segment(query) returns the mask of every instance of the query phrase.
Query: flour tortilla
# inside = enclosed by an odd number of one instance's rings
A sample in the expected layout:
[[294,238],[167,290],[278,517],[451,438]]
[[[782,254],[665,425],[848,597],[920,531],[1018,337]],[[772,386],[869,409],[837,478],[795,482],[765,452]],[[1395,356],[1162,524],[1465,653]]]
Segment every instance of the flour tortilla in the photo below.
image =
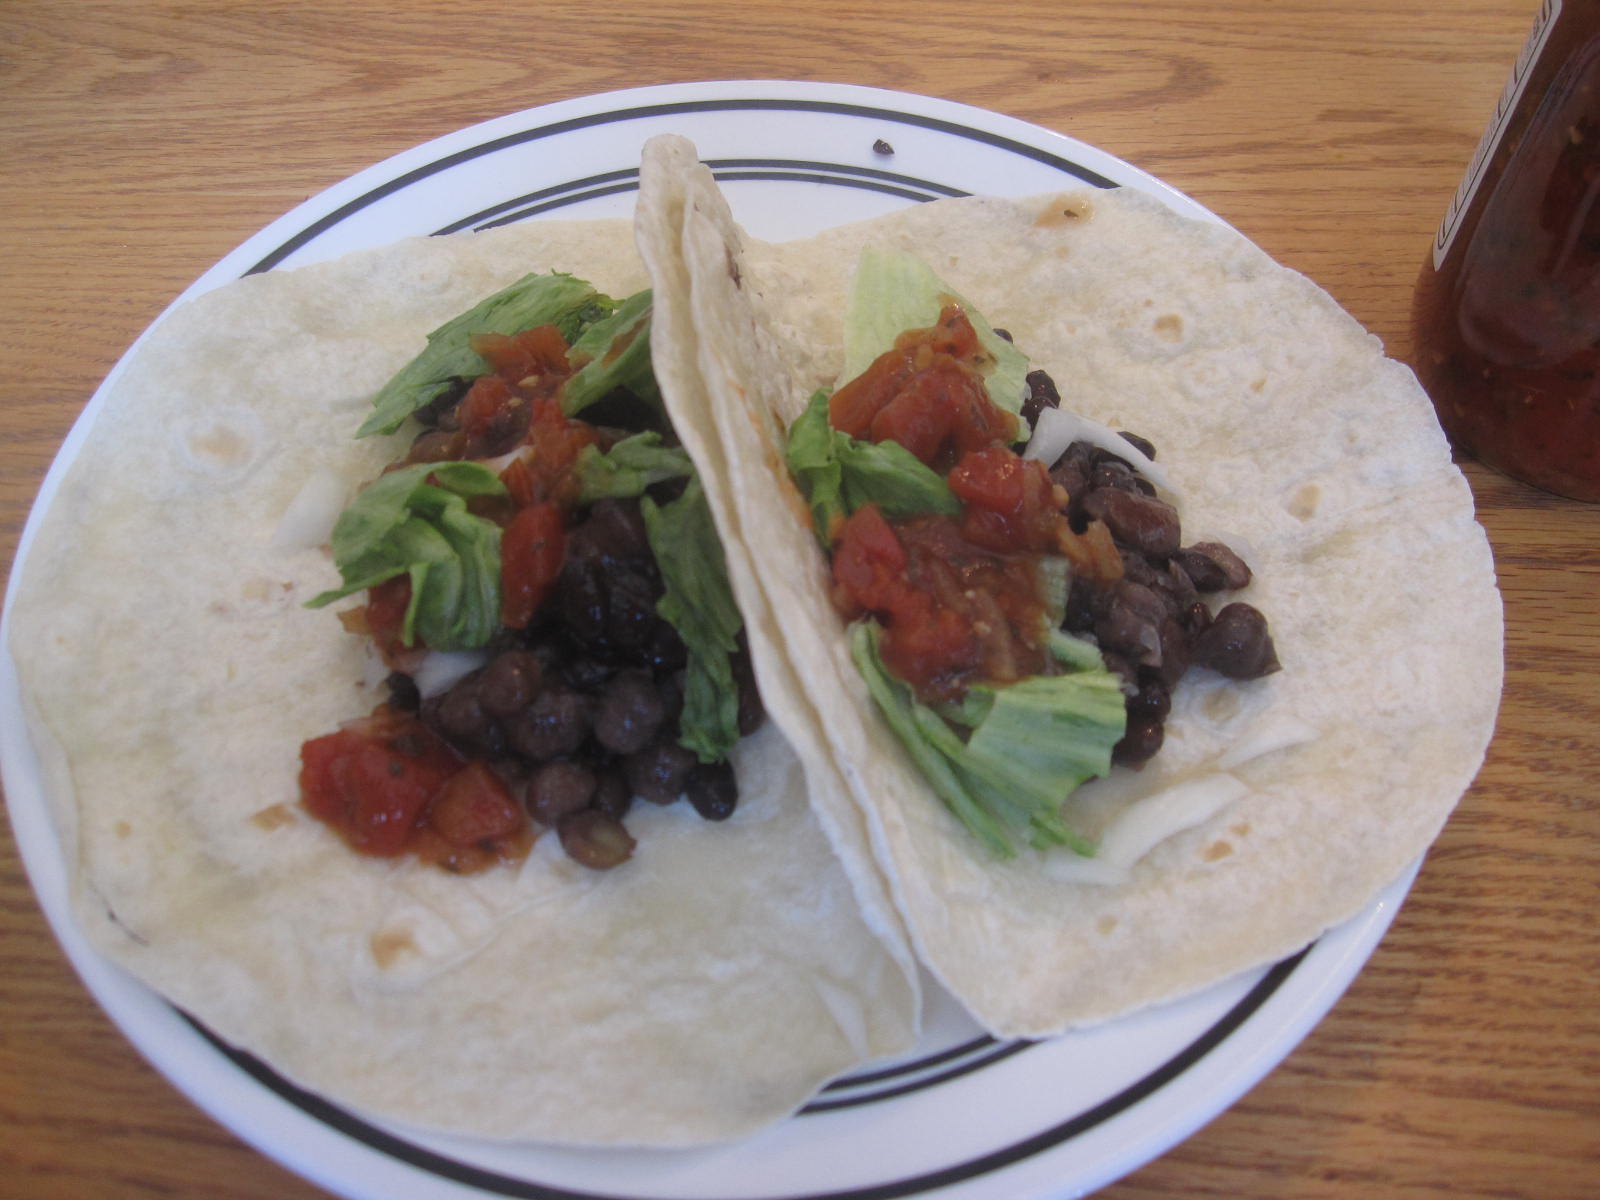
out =
[[[936,201],[789,245],[745,237],[689,144],[676,139],[651,148],[687,180],[682,235],[702,367],[725,476],[713,499],[737,497],[737,529],[753,560],[764,612],[751,628],[770,633],[789,670],[769,682],[774,692],[793,683],[821,721],[849,793],[812,796],[823,812],[849,804],[866,824],[858,837],[840,813],[825,822],[854,873],[886,877],[921,959],[993,1034],[1037,1037],[1128,1013],[1290,954],[1363,907],[1426,849],[1482,762],[1502,684],[1502,619],[1490,553],[1467,490],[1417,382],[1324,293],[1229,230],[1177,216],[1156,200],[1128,190]],[[1151,439],[1182,503],[1186,543],[1217,536],[1244,553],[1257,575],[1244,597],[1268,615],[1284,670],[1243,684],[1197,669],[1178,688],[1162,753],[1140,773],[1121,769],[1073,794],[1068,814],[1095,835],[1199,782],[1221,807],[1103,883],[1064,850],[997,862],[944,810],[879,716],[851,661],[806,509],[782,465],[783,432],[817,388],[837,384],[850,273],[868,244],[916,253],[1055,378],[1065,408]]]
[[118,376],[22,567],[11,640],[71,877],[75,918],[97,947],[213,1030],[306,1087],[379,1118],[490,1138],[669,1147],[739,1137],[796,1109],[825,1081],[863,1061],[909,1048],[918,1015],[914,973],[891,924],[869,925],[809,806],[801,766],[773,724],[736,750],[742,805],[727,823],[710,825],[683,806],[638,806],[628,821],[640,844],[632,862],[607,873],[581,869],[545,835],[522,867],[462,878],[408,861],[364,860],[296,806],[299,745],[373,708],[382,674],[330,612],[301,607],[338,578],[326,551],[274,549],[279,519],[309,479],[330,473],[350,492],[398,455],[406,438],[353,440],[374,391],[422,346],[425,333],[530,270],[569,270],[619,298],[649,284],[628,223],[531,223],[488,233],[415,240],[315,266],[246,278],[185,305],[158,326]]

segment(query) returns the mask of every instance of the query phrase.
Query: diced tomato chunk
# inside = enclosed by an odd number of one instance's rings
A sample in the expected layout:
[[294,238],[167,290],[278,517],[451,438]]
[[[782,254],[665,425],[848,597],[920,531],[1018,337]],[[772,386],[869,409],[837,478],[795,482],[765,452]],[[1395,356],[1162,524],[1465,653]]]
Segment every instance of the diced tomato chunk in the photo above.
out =
[[830,424],[851,436],[875,442],[896,440],[922,462],[945,469],[964,453],[997,442],[1008,443],[1017,436],[1017,418],[992,404],[979,366],[984,357],[969,319],[957,306],[948,306],[936,326],[901,334],[893,349],[878,357],[862,375],[839,388],[829,400]]
[[968,541],[1000,553],[1058,553],[1062,536],[1067,527],[1061,500],[1043,462],[1022,459],[1005,446],[993,444],[966,454],[951,471],[945,481],[966,507],[961,530]]
[[567,360],[568,345],[556,326],[547,324],[529,329],[510,336],[492,333],[474,335],[470,340],[471,348],[508,384],[515,385],[535,377],[549,375],[565,378],[570,372]]
[[471,386],[458,405],[456,417],[461,429],[470,435],[480,435],[489,430],[505,408],[516,399],[509,385],[498,375],[489,374],[480,377]]
[[456,846],[473,846],[518,832],[526,822],[525,816],[498,775],[484,762],[474,761],[448,779],[433,798],[427,818],[429,826],[448,842]]
[[552,503],[538,503],[520,510],[503,531],[501,540],[502,624],[513,629],[526,628],[557,582],[564,561],[565,545],[564,523],[561,510]]
[[302,766],[299,779],[302,801],[309,812],[335,829],[356,852],[376,856],[394,856],[403,852],[431,797],[462,765],[455,753],[415,718],[381,709],[379,715],[303,744],[301,751]]

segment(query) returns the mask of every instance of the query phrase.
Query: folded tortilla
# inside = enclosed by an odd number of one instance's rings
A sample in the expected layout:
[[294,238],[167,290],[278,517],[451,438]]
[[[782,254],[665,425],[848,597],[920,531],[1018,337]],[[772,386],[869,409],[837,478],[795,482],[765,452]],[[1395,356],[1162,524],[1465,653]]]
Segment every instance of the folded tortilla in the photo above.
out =
[[[650,147],[663,174],[681,181],[685,288],[660,300],[687,306],[718,451],[702,457],[721,480],[707,491],[747,553],[755,586],[739,593],[753,633],[771,640],[757,662],[781,664],[760,680],[786,733],[797,710],[820,727],[847,790],[812,794],[836,848],[858,878],[886,880],[924,963],[985,1027],[998,1035],[1045,1036],[1170,999],[1293,952],[1363,907],[1427,848],[1483,760],[1502,684],[1502,620],[1489,546],[1426,398],[1412,375],[1319,289],[1229,229],[1177,216],[1156,199],[1124,189],[1029,197],[942,200],[784,245],[745,237],[689,143],[673,138]],[[1244,598],[1268,615],[1283,671],[1245,684],[1195,669],[1176,690],[1164,749],[1142,772],[1121,769],[1073,794],[1066,811],[1078,828],[1103,839],[1104,861],[1028,850],[1006,863],[991,857],[939,803],[876,710],[850,657],[808,511],[784,466],[785,430],[816,389],[841,383],[842,323],[854,263],[869,244],[916,254],[1054,377],[1065,408],[1150,439],[1181,503],[1186,544],[1215,537],[1236,547],[1256,571]]]
[[[826,1081],[861,1062],[909,1048],[918,1018],[917,978],[891,905],[864,907],[807,804],[806,772],[831,766],[814,755],[804,768],[773,723],[736,750],[742,804],[725,824],[705,823],[686,806],[637,806],[628,821],[640,844],[632,861],[611,872],[585,871],[543,836],[523,865],[460,878],[414,862],[362,859],[296,804],[300,743],[370,711],[383,694],[363,641],[302,603],[338,580],[325,549],[281,549],[273,543],[285,513],[310,481],[334,479],[347,496],[400,454],[404,437],[353,439],[374,391],[421,347],[427,332],[528,271],[566,270],[619,297],[650,284],[628,222],[531,222],[495,232],[413,240],[320,265],[248,277],[182,306],[156,328],[108,385],[99,415],[37,532],[16,593],[11,640],[73,888],[74,917],[99,949],[224,1038],[336,1102],[413,1126],[492,1137],[595,1144],[684,1145],[737,1137],[795,1110]],[[683,393],[670,353],[659,367],[664,391]]]

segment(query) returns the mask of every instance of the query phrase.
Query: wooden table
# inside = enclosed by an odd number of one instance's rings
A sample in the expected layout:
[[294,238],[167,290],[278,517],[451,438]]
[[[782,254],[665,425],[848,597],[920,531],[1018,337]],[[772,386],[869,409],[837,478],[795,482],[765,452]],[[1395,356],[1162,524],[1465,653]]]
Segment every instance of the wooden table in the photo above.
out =
[[[1401,359],[1410,352],[1406,315],[1415,270],[1530,24],[1535,0],[1462,0],[1446,5],[1300,0],[954,3],[944,0],[815,0],[803,5],[727,0],[481,5],[452,0],[171,4],[165,0],[7,0],[0,8],[0,539],[8,563],[40,478],[77,411],[124,348],[190,280],[261,225],[349,173],[421,141],[504,112],[606,89],[699,79],[782,78],[852,82],[924,93],[995,109],[1079,137],[1151,171],[1211,207],[1281,260],[1320,281]],[[1392,931],[1338,1007],[1280,1067],[1216,1122],[1104,1193],[1112,1197],[1587,1196],[1600,1193],[1600,847],[1596,815],[1600,751],[1600,510],[1548,497],[1467,465],[1499,563],[1508,626],[1505,704],[1485,768],[1436,846]],[[0,853],[0,1196],[306,1198],[320,1193],[218,1128],[143,1063],[81,989],[47,931],[8,835]]]

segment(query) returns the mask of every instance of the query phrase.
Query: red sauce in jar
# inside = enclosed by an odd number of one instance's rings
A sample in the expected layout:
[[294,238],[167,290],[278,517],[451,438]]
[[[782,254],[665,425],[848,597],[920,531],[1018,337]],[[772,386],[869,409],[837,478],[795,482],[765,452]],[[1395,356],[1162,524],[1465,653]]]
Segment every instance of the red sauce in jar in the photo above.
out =
[[1548,2],[1520,69],[1523,90],[1489,155],[1475,160],[1468,182],[1476,181],[1458,221],[1442,230],[1439,251],[1424,265],[1412,310],[1418,375],[1434,402],[1441,423],[1455,445],[1501,471],[1550,491],[1583,500],[1600,501],[1600,5],[1593,0],[1569,0],[1554,20]]

